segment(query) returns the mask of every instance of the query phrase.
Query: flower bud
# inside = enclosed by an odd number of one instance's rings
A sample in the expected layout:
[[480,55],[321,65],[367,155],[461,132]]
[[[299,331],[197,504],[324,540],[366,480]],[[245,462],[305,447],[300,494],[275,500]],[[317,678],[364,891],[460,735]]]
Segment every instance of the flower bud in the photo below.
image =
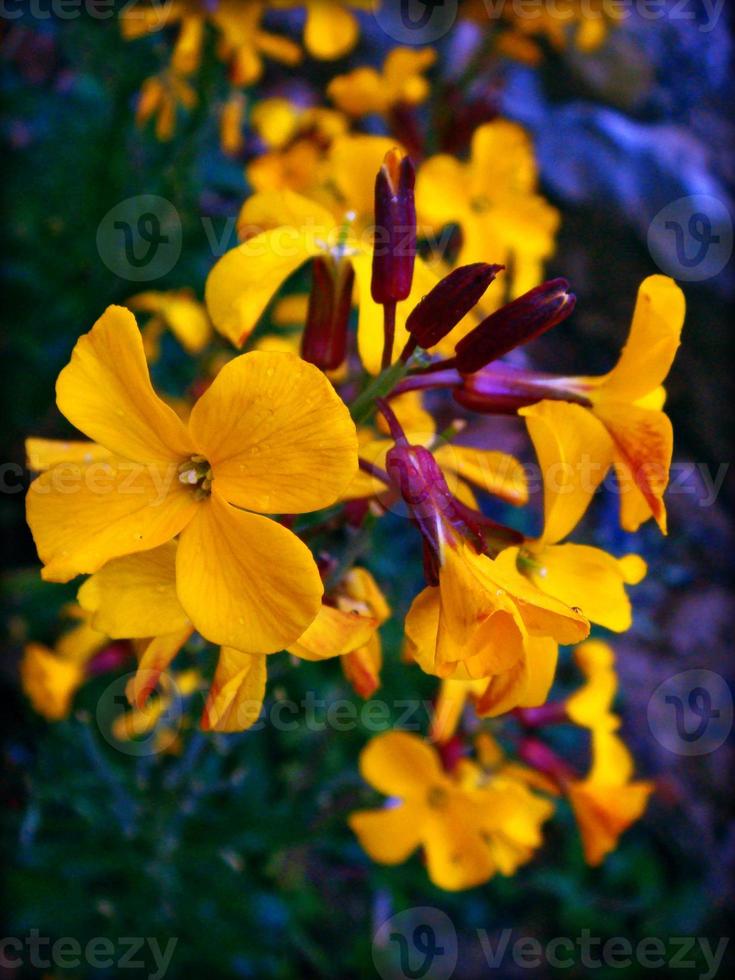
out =
[[456,366],[462,374],[471,374],[515,348],[542,334],[567,318],[575,307],[576,297],[568,291],[569,285],[565,279],[561,278],[544,283],[504,306],[489,316],[456,345]]
[[371,291],[374,302],[381,304],[394,303],[408,298],[411,288],[416,250],[416,220],[414,196],[415,171],[410,159],[395,147],[386,155],[375,182],[375,240],[373,258]]
[[503,266],[483,263],[474,263],[456,269],[444,278],[416,305],[407,318],[406,328],[418,346],[427,349],[436,345],[473,309]]
[[354,279],[354,271],[349,261],[341,261],[335,264],[330,258],[319,256],[313,262],[312,284],[307,313],[306,323],[301,344],[301,357],[325,371],[337,369],[345,361],[349,320],[351,310]]

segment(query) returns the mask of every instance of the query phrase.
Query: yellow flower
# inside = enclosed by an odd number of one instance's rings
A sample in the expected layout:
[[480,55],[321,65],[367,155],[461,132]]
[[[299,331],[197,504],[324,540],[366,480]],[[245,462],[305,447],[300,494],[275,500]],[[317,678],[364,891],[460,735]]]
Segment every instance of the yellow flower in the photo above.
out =
[[[128,696],[134,707],[142,710],[174,658],[193,632],[193,626],[177,596],[177,545],[170,542],[158,548],[112,560],[88,579],[79,590],[79,603],[92,617],[93,624],[113,637],[141,640],[138,670],[128,687]],[[322,605],[315,618],[302,635],[288,646],[288,652],[302,659],[316,661],[344,655],[371,643],[380,621],[379,590],[367,572],[356,570],[348,576],[344,598],[338,590],[335,606]],[[266,656],[223,645],[202,720],[205,730],[239,731],[251,726],[258,718],[266,684]],[[370,599],[358,603],[350,594],[366,596]]]
[[336,76],[329,84],[327,94],[338,107],[350,116],[357,117],[373,113],[386,114],[396,105],[416,105],[424,102],[429,93],[429,84],[422,74],[436,61],[436,52],[430,48],[417,49],[398,47],[388,53],[381,72],[372,67],[360,67],[345,75]]
[[382,665],[382,647],[378,627],[390,618],[391,610],[382,592],[372,576],[366,569],[355,567],[347,573],[335,598],[338,609],[347,614],[375,618],[376,626],[366,642],[347,652],[341,659],[343,673],[358,695],[366,699],[372,696],[380,685],[380,673]]
[[374,0],[272,0],[272,7],[303,7],[306,12],[306,22],[304,32],[304,43],[308,51],[313,57],[323,60],[333,60],[348,54],[356,44],[359,36],[359,22],[349,8],[371,12],[375,7]]
[[141,331],[145,353],[150,362],[157,360],[160,354],[160,338],[166,327],[170,330],[188,353],[195,355],[201,352],[209,341],[212,333],[210,323],[203,305],[197,301],[193,290],[186,289],[163,291],[147,291],[134,295],[127,300],[128,308],[151,315]]
[[585,683],[565,700],[566,715],[574,724],[591,729],[616,730],[620,724],[620,718],[611,711],[618,684],[615,668],[615,658],[613,649],[605,642],[597,640],[589,640],[575,648],[574,655],[577,666],[585,676]]
[[263,31],[260,25],[266,6],[263,2],[235,0],[219,0],[213,5],[204,0],[170,0],[163,5],[152,1],[146,4],[137,3],[127,7],[121,16],[121,29],[125,39],[134,39],[175,24],[179,24],[179,32],[172,56],[172,69],[185,74],[195,71],[200,65],[206,23],[211,23],[217,34],[217,55],[229,65],[231,82],[235,85],[249,85],[258,80],[263,70],[262,56],[268,56],[289,65],[296,65],[301,58],[300,47],[289,39]]
[[619,485],[621,526],[628,531],[636,531],[642,522],[653,516],[662,531],[666,533],[666,513],[663,497],[668,482],[673,440],[672,425],[662,409],[665,394],[662,385],[679,346],[685,311],[685,299],[679,287],[668,277],[657,275],[646,278],[640,287],[628,340],[614,369],[600,377],[570,377],[550,379],[550,383],[560,394],[580,401],[545,400],[521,409],[535,446],[545,485],[545,537],[554,542],[563,539],[576,525],[611,466],[615,469]]
[[[375,177],[392,142],[381,137],[341,137],[333,142],[328,162],[333,190],[324,192],[324,204],[288,190],[257,193],[245,202],[237,222],[242,244],[225,254],[213,268],[206,283],[205,298],[214,327],[238,347],[246,342],[272,298],[290,275],[315,256],[325,256],[333,263],[350,262],[354,269],[359,302],[358,347],[363,366],[372,374],[379,372],[384,339],[382,307],[372,299],[371,288],[373,239],[372,214]],[[411,295],[398,305],[394,351],[397,358],[408,338],[404,323],[409,312],[436,282],[435,276],[417,259]]]
[[529,792],[521,783],[501,777],[487,780],[471,779],[466,771],[459,780],[443,771],[437,753],[417,736],[401,732],[389,732],[373,739],[361,753],[360,768],[363,778],[377,790],[401,801],[388,803],[383,809],[356,811],[349,819],[350,826],[371,858],[380,863],[392,865],[402,863],[420,846],[424,848],[429,876],[437,887],[452,891],[473,887],[487,881],[496,873],[511,875],[530,857],[541,842],[540,826],[552,813],[552,804]]
[[632,780],[633,762],[629,751],[617,734],[600,726],[592,732],[593,765],[585,779],[571,781],[566,789],[580,830],[586,861],[593,866],[601,863],[605,856],[617,846],[619,836],[643,814],[649,797],[655,788],[653,782]]
[[488,679],[489,688],[483,710],[495,714],[508,709],[508,703],[517,697],[538,703],[534,695],[540,687],[544,697],[550,685],[556,661],[556,643],[574,643],[584,639],[589,631],[589,623],[580,613],[537,589],[517,572],[514,555],[504,551],[495,559],[477,553],[463,540],[445,543],[438,586],[428,586],[414,601],[405,620],[405,629],[416,660],[425,671],[440,677],[465,680]]
[[176,595],[195,627],[213,642],[255,652],[276,651],[297,638],[318,613],[323,587],[310,551],[295,535],[262,513],[299,513],[327,506],[339,496],[356,469],[356,436],[346,408],[319,370],[291,355],[254,352],[230,360],[194,407],[187,427],[156,395],[151,385],[140,335],[132,313],[112,306],[77,344],[69,364],[57,382],[57,403],[66,418],[112,454],[107,460],[89,464],[56,464],[33,481],[27,499],[27,515],[48,581],[67,581],[78,574],[95,572],[111,559],[159,547],[180,535],[176,564]]
[[[479,127],[473,135],[470,161],[464,164],[446,153],[430,158],[419,169],[416,186],[416,201],[419,226],[437,233],[446,225],[459,224],[462,234],[462,243],[456,265],[464,265],[479,261],[504,264],[513,271],[508,279],[510,298],[516,298],[542,282],[544,261],[554,253],[554,238],[559,222],[559,214],[537,192],[537,169],[530,140],[525,132],[518,124],[504,120],[496,120]],[[479,304],[486,313],[498,308],[505,298],[499,288],[488,291]]]
[[[433,417],[423,409],[420,392],[407,392],[391,400],[391,406],[411,443],[422,445],[431,450],[446,479],[449,489],[461,502],[474,509],[479,507],[471,485],[515,505],[524,505],[528,499],[528,490],[524,467],[513,457],[500,451],[488,450],[443,441],[437,433]],[[360,433],[360,457],[384,470],[386,455],[393,443],[389,438],[377,438],[367,429]],[[360,471],[344,493],[345,500],[385,494],[386,485],[369,473]]]
[[95,653],[108,643],[108,636],[92,627],[89,615],[77,606],[73,605],[65,609],[65,614],[77,621],[77,625],[60,636],[53,650],[37,643],[30,643],[26,645],[20,667],[20,675],[23,689],[37,712],[50,721],[60,720],[68,716],[74,695],[85,679],[87,663]]
[[179,107],[190,109],[197,103],[197,97],[195,91],[181,75],[172,70],[146,79],[141,89],[136,112],[136,123],[142,127],[151,118],[156,117],[155,136],[162,142],[170,141],[175,133],[177,112]]

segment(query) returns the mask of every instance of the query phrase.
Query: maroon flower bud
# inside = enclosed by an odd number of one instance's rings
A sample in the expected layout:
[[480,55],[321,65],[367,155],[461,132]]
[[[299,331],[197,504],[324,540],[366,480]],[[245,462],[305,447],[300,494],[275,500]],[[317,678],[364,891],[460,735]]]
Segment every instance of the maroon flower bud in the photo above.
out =
[[411,288],[416,250],[416,220],[414,196],[415,171],[410,159],[395,147],[386,155],[375,182],[375,240],[373,258],[371,292],[375,302],[381,304],[395,303],[408,297]]
[[[544,775],[548,776],[561,788],[565,787],[568,783],[578,777],[574,770],[551,748],[539,739],[532,737],[525,737],[520,743],[518,749],[519,758],[528,765]],[[478,702],[478,712],[482,709]]]
[[483,263],[474,263],[456,269],[444,278],[416,305],[407,318],[406,327],[415,345],[428,349],[440,342],[475,306],[503,266]]
[[305,327],[301,344],[301,355],[303,359],[326,371],[338,368],[345,360],[354,281],[354,270],[348,261],[335,262],[328,258],[319,256],[313,262],[312,284]]
[[576,297],[568,291],[569,285],[565,279],[559,278],[542,284],[490,315],[456,345],[456,367],[464,374],[471,374],[515,348],[542,334],[567,318],[575,307]]

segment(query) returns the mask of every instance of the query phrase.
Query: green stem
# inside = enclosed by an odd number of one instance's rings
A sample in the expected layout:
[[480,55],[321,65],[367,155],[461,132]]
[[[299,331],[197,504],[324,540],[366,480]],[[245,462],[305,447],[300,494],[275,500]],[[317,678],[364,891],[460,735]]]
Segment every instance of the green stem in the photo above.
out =
[[408,374],[410,362],[397,361],[374,378],[357,398],[350,409],[353,420],[358,424],[367,422],[375,412],[375,399],[380,398],[386,398],[397,384]]

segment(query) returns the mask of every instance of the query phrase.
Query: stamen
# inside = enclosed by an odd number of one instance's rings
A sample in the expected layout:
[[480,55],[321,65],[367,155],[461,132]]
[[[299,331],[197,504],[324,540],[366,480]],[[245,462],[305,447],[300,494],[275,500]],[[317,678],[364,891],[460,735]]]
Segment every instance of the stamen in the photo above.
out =
[[213,479],[211,468],[209,463],[203,456],[195,454],[180,464],[177,469],[179,482],[192,488],[194,494],[197,499],[202,499],[210,495]]

